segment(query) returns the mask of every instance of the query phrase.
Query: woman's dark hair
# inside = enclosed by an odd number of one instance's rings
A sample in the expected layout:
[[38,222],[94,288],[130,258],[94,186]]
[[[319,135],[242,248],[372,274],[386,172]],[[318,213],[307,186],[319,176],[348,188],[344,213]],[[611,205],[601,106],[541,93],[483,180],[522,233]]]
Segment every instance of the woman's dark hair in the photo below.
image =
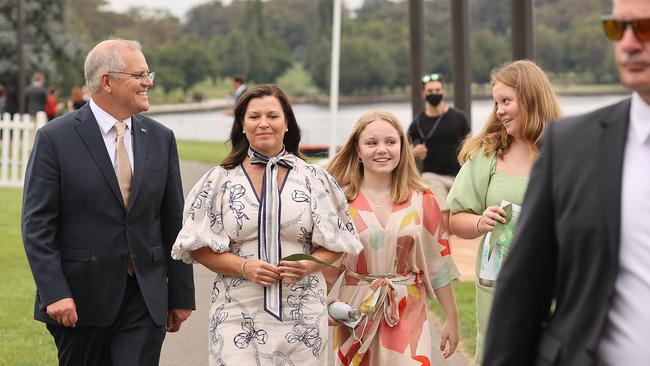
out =
[[232,148],[230,152],[223,160],[220,165],[227,169],[231,169],[242,163],[247,155],[249,143],[243,132],[243,124],[246,111],[251,100],[268,96],[277,98],[282,107],[288,130],[285,134],[283,141],[286,151],[304,159],[303,155],[299,152],[299,145],[301,136],[301,132],[288,97],[278,86],[271,84],[260,84],[247,91],[238,99],[234,112],[234,118],[228,142],[231,142]]

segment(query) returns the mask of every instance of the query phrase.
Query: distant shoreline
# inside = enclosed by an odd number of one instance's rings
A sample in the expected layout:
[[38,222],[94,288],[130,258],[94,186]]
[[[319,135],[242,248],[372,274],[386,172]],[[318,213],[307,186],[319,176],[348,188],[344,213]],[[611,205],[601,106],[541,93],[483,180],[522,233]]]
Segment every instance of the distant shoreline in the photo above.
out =
[[[197,111],[214,111],[225,110],[233,107],[233,101],[229,98],[211,99],[198,102],[193,102],[173,104],[167,104],[151,105],[147,114],[153,115]],[[632,92],[617,84],[611,85],[603,85],[601,88],[573,86],[556,88],[556,92],[558,96],[591,96],[614,95],[624,95]],[[339,105],[347,105],[385,103],[410,103],[409,95],[391,94],[378,96],[367,95],[351,96],[341,96],[339,99]],[[314,95],[312,96],[300,96],[291,98],[293,104],[312,104],[326,106],[329,104],[329,96],[325,95]],[[474,91],[472,95],[472,99],[479,100],[484,100],[493,98],[490,93],[478,91]],[[446,100],[453,101],[453,93],[446,96]]]

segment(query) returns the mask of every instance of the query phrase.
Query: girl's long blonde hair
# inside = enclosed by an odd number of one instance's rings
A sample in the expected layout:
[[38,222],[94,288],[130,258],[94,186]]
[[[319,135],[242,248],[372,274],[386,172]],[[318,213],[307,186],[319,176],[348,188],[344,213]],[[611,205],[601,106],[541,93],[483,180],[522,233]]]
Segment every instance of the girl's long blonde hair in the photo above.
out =
[[[537,154],[539,150],[539,142],[546,123],[559,117],[561,113],[556,97],[549,80],[543,70],[535,62],[528,60],[521,60],[503,64],[491,72],[491,83],[493,87],[497,81],[515,89],[521,120],[521,138],[530,144],[533,154]],[[496,150],[497,156],[503,156],[509,149],[515,138],[507,134],[505,127],[496,116],[497,108],[495,103],[489,117],[480,133],[465,140],[458,156],[458,160],[461,165],[476,151],[482,148],[486,155]]]
[[366,113],[359,118],[350,136],[342,148],[335,156],[328,166],[328,170],[343,188],[348,201],[354,200],[359,193],[363,177],[364,167],[359,161],[357,149],[360,133],[371,123],[378,120],[384,120],[393,126],[398,133],[400,141],[400,161],[392,174],[391,197],[393,203],[400,203],[406,201],[409,197],[411,188],[421,191],[428,189],[424,183],[417,169],[408,139],[396,116],[388,111],[375,110]]

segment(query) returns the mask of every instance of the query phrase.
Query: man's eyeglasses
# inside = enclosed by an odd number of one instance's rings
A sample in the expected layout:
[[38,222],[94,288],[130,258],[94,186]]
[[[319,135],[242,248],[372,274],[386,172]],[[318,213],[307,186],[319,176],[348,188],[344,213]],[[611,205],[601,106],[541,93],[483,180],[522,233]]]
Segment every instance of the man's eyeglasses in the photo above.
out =
[[117,71],[108,71],[108,73],[123,74],[128,75],[139,80],[141,83],[145,83],[148,81],[152,81],[153,83],[155,76],[155,72],[151,72],[133,73]]
[[421,80],[423,84],[424,83],[427,83],[433,81],[437,81],[441,79],[441,78],[440,74],[436,73],[434,73],[427,75],[423,76]]
[[610,16],[602,16],[601,20],[604,32],[608,39],[615,41],[620,41],[623,37],[626,29],[628,25],[631,26],[632,30],[638,41],[643,42],[650,41],[650,18],[643,19],[625,20],[617,19]]

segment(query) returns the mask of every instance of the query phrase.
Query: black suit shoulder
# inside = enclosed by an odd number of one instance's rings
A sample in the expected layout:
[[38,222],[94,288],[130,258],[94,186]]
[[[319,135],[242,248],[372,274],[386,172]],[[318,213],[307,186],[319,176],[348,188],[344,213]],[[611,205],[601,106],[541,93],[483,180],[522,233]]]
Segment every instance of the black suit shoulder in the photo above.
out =
[[[588,157],[587,151],[596,154],[598,145],[602,138],[601,133],[604,125],[612,124],[614,128],[618,128],[622,129],[626,128],[630,104],[629,98],[620,102],[583,114],[561,118],[550,123],[545,130],[542,145],[542,149],[550,147],[550,152],[554,162],[558,158],[564,161],[563,157],[576,155]],[[568,162],[581,163],[582,159],[569,159]]]

